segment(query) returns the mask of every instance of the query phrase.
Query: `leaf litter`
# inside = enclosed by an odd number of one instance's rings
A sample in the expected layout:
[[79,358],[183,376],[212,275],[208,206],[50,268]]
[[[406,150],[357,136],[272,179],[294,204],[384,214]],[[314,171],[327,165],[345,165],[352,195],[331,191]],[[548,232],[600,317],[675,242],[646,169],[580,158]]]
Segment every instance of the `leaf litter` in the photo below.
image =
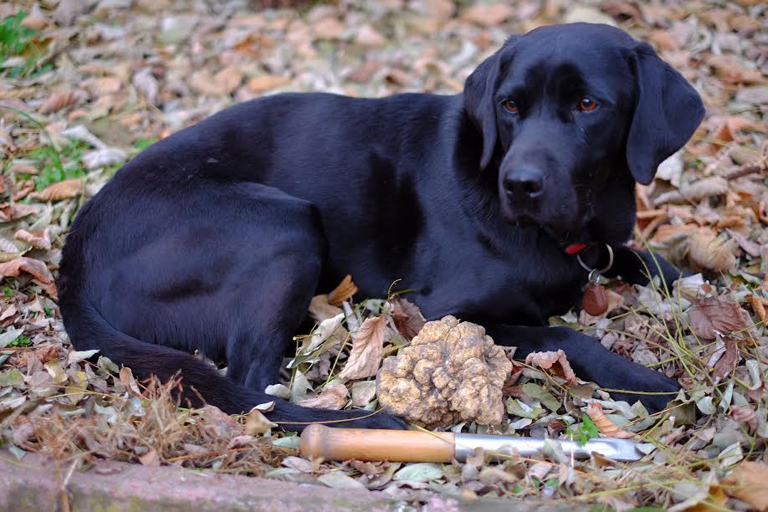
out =
[[[384,490],[415,505],[430,503],[432,491],[456,496],[558,501],[578,500],[618,509],[649,505],[677,510],[766,508],[765,488],[768,429],[766,308],[768,304],[768,144],[765,139],[767,92],[766,5],[748,0],[720,3],[696,0],[682,4],[590,1],[576,5],[559,0],[504,3],[439,0],[388,0],[377,3],[325,3],[261,10],[241,0],[209,4],[176,0],[121,2],[39,1],[14,1],[0,5],[0,20],[25,12],[12,52],[0,65],[0,263],[3,295],[0,304],[0,429],[3,445],[19,458],[26,451],[41,452],[61,468],[74,462],[107,472],[110,459],[150,465],[176,465],[302,481],[315,480],[332,487]],[[652,185],[637,187],[638,221],[634,243],[698,273],[669,287],[657,281],[645,287],[609,283],[610,312],[595,318],[577,310],[550,320],[596,336],[606,347],[676,378],[685,388],[663,413],[650,416],[639,403],[613,402],[607,393],[568,374],[566,357],[536,353],[527,364],[516,363],[504,389],[508,419],[495,430],[471,423],[453,426],[454,431],[584,440],[600,435],[635,435],[646,457],[638,463],[618,464],[595,455],[590,461],[569,461],[550,445],[537,460],[511,457],[494,466],[482,452],[460,465],[304,461],[296,456],[296,436],[280,432],[259,409],[233,418],[210,406],[195,411],[177,407],[170,390],[179,383],[136,382],[131,373],[92,351],[75,352],[63,331],[54,283],[64,237],[77,210],[130,158],[150,144],[233,103],[281,91],[328,91],[368,97],[403,92],[458,93],[466,76],[511,33],[561,21],[611,22],[650,42],[699,89],[707,104],[708,116],[687,147],[664,163]],[[374,375],[381,360],[408,345],[426,321],[406,295],[352,301],[357,290],[350,276],[338,289],[314,298],[309,313],[321,325],[296,340],[296,354],[286,365],[283,381],[268,390],[275,396],[324,407],[377,409]]]

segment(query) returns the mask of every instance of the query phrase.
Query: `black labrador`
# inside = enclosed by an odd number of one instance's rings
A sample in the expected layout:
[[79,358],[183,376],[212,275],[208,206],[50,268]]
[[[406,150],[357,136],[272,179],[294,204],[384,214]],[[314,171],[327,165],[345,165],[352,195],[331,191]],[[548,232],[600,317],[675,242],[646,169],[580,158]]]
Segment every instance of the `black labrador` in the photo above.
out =
[[[67,238],[60,269],[60,304],[67,332],[77,350],[95,349],[144,378],[152,374],[166,380],[180,370],[185,386],[230,414],[273,399],[263,389],[276,381],[285,348],[306,315],[310,299],[318,290],[326,292],[350,272],[363,296],[382,296],[396,279],[415,291],[409,297],[430,320],[449,314],[484,325],[498,344],[519,346],[518,355],[562,348],[578,375],[608,388],[669,393],[633,395],[654,410],[662,409],[678,387],[675,381],[605,349],[595,339],[566,328],[546,327],[548,316],[563,313],[580,300],[588,275],[576,256],[590,269],[605,266],[609,244],[616,258],[607,274],[637,283],[647,283],[646,266],[670,283],[680,275],[671,264],[625,247],[635,222],[634,182],[649,184],[660,162],[684,145],[704,116],[701,98],[679,73],[660,60],[648,44],[637,42],[621,30],[604,25],[572,24],[543,27],[512,38],[473,72],[459,95],[403,94],[381,99],[360,99],[327,94],[279,94],[234,106],[151,146],[127,164],[79,213]],[[268,416],[278,422],[345,420],[334,426],[403,428],[401,420],[382,413],[361,419],[366,411],[320,411],[280,401]],[[212,360],[228,362],[226,379],[212,366],[188,354],[196,349]],[[588,245],[580,254],[569,254],[574,244]],[[197,394],[185,393],[196,404]]]

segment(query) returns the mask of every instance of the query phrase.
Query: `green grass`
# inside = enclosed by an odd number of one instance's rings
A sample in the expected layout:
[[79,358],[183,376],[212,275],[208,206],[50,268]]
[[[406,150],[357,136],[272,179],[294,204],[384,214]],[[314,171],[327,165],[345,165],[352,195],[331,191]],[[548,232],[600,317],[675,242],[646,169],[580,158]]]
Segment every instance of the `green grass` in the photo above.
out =
[[6,347],[25,347],[33,345],[31,341],[27,336],[21,335],[6,345]]
[[[29,152],[28,157],[41,162],[41,171],[39,175],[34,178],[36,190],[41,190],[53,184],[63,180],[83,177],[86,173],[83,169],[82,156],[89,148],[88,144],[83,142],[75,142],[58,151],[52,146],[41,146]],[[61,161],[67,161],[68,165],[64,166]]]
[[156,138],[151,138],[139,137],[134,143],[134,147],[140,151],[145,149],[158,141]]
[[[33,71],[39,59],[42,55],[42,51],[36,44],[35,37],[38,31],[29,29],[21,24],[26,15],[25,11],[21,11],[14,15],[7,17],[0,22],[0,65],[10,58],[21,56],[25,58],[24,65],[11,67],[0,70],[0,75],[7,73],[9,78],[19,78]],[[54,69],[50,63],[35,71],[35,75]]]

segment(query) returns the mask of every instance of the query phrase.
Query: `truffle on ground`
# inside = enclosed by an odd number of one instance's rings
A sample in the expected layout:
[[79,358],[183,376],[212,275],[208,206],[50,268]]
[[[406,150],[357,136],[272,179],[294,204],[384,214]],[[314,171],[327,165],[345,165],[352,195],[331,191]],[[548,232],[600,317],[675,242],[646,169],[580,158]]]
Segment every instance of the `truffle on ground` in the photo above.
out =
[[505,411],[502,396],[502,387],[512,368],[512,364],[501,347],[495,345],[491,337],[486,335],[484,327],[468,322],[461,322],[452,316],[446,316],[440,320],[426,323],[408,347],[401,349],[398,355],[386,358],[377,376],[377,393],[379,402],[388,412],[402,417],[408,421],[431,429],[450,426],[465,421],[472,421],[485,425],[499,425],[503,419]]

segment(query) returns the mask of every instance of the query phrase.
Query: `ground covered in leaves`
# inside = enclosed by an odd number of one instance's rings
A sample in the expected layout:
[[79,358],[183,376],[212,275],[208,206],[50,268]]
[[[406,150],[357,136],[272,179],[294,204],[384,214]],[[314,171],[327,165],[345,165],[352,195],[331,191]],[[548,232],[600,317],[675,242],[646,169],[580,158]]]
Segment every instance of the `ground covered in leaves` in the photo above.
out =
[[[471,498],[481,496],[557,501],[574,499],[621,509],[647,505],[685,510],[767,508],[768,342],[765,325],[768,290],[768,211],[766,123],[768,99],[766,5],[752,0],[635,3],[623,0],[575,3],[555,0],[476,4],[446,0],[393,0],[321,3],[296,9],[266,10],[244,0],[218,2],[158,0],[38,0],[0,4],[0,277],[0,430],[3,446],[18,458],[26,451],[40,451],[61,467],[98,465],[105,459],[192,467],[321,483],[332,487],[377,489],[418,504],[434,491]],[[453,430],[582,439],[604,435],[636,438],[647,455],[641,462],[621,465],[597,456],[579,463],[551,449],[535,460],[511,456],[500,465],[488,464],[481,453],[462,464],[322,463],[297,457],[295,436],[278,433],[258,412],[232,418],[209,406],[200,410],[176,409],[167,385],[139,386],[129,371],[89,352],[74,352],[63,330],[53,282],[66,232],[78,208],[102,186],[122,163],[153,142],[238,101],[280,91],[327,91],[374,97],[402,91],[457,93],[470,71],[512,33],[563,20],[613,23],[648,41],[695,85],[707,104],[708,115],[686,149],[663,164],[653,185],[637,188],[638,220],[635,242],[700,273],[668,289],[660,282],[644,287],[609,282],[610,312],[597,318],[578,311],[551,320],[593,334],[614,351],[677,379],[685,388],[665,412],[650,416],[641,405],[612,401],[606,392],[567,374],[567,362],[555,354],[515,364],[502,390],[506,419],[493,429],[464,421]],[[334,408],[361,407],[376,410],[375,376],[382,361],[406,346],[424,322],[406,296],[365,300],[353,296],[354,285],[348,281],[330,295],[317,297],[310,311],[320,326],[296,340],[297,352],[273,394],[307,405]]]

